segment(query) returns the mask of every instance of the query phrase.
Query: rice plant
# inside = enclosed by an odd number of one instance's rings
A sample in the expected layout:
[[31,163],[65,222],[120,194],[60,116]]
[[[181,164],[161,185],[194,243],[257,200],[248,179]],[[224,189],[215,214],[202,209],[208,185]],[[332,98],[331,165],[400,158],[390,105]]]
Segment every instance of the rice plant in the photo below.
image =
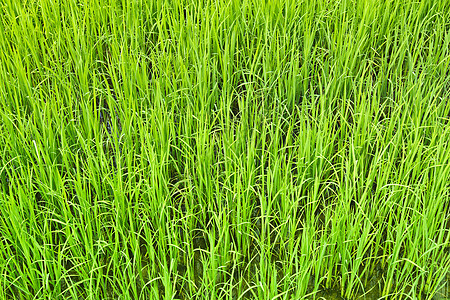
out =
[[0,9],[0,299],[448,299],[450,295],[450,1],[362,0],[267,1],[251,0],[129,0],[3,0]]

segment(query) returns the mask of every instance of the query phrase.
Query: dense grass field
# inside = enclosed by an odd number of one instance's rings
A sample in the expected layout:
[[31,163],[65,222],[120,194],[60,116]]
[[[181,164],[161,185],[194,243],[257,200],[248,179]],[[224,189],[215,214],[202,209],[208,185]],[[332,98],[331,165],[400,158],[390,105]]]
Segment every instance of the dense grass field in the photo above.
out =
[[0,6],[0,299],[435,299],[447,299],[450,287],[450,0],[310,0],[2,0]]

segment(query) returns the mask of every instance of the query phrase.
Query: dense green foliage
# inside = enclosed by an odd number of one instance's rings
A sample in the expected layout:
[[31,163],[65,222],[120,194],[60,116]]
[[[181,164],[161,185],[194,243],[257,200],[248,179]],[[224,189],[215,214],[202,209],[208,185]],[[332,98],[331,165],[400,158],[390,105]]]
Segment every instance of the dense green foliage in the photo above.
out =
[[2,0],[0,12],[0,299],[316,299],[337,294],[345,299],[385,297],[389,299],[442,299],[449,288],[450,266],[450,1],[370,0],[318,0],[312,1],[238,0]]

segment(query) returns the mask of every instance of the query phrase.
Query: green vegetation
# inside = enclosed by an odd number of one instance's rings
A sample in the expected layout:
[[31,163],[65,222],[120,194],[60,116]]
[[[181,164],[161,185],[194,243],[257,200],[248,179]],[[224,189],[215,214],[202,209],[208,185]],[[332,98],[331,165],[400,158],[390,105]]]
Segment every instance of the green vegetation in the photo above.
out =
[[450,1],[372,0],[317,0],[313,1],[273,0],[2,0],[0,10],[0,299],[321,299],[444,299],[448,297],[450,262]]

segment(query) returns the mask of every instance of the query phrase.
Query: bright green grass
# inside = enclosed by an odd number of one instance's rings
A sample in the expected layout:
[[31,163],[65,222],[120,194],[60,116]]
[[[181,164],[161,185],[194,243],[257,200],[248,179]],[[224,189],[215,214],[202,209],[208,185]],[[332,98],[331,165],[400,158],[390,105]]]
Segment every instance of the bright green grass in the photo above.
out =
[[310,299],[337,296],[347,299],[444,299],[450,284],[450,0],[368,0],[360,1],[158,0],[2,0],[0,12],[0,299]]

